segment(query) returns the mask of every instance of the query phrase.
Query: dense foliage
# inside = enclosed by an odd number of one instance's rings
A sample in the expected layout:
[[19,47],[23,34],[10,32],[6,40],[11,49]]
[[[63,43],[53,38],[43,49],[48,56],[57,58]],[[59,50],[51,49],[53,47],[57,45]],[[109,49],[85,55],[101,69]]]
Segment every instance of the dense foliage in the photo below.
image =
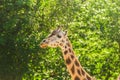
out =
[[39,47],[39,43],[49,34],[51,30],[55,29],[59,25],[63,25],[63,29],[68,30],[68,36],[73,46],[75,53],[85,70],[93,76],[98,80],[115,80],[120,72],[120,0],[1,0],[0,3],[0,56],[0,80],[70,80],[70,76],[67,70],[63,60],[62,54],[59,48],[55,49],[50,48],[42,49]]

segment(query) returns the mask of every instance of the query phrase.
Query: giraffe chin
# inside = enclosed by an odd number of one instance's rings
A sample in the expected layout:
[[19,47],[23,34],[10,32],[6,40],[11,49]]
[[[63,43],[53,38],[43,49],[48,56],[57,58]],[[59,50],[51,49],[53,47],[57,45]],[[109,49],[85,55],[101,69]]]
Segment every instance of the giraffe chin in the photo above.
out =
[[46,48],[48,46],[45,44],[40,44],[41,49],[42,48]]

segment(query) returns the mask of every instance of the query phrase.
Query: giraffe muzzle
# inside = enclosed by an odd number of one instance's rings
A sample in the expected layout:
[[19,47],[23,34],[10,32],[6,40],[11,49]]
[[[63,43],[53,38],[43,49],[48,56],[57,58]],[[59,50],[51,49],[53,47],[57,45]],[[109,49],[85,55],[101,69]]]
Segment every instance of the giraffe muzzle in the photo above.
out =
[[47,44],[43,43],[41,43],[40,46],[42,48],[46,48],[47,46]]

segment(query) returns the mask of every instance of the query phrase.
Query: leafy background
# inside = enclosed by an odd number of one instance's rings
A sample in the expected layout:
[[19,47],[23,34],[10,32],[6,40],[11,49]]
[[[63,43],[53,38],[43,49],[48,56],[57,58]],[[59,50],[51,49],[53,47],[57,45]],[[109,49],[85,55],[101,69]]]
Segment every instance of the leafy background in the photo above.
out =
[[40,42],[54,29],[59,25],[64,25],[63,29],[68,31],[68,36],[72,43],[76,55],[84,68],[87,72],[93,76],[98,80],[115,80],[120,73],[120,0],[1,0],[0,3],[0,60],[0,80],[70,80],[70,76],[67,70],[62,57],[62,54],[59,48],[55,49],[49,48],[45,49],[41,49],[39,46]]

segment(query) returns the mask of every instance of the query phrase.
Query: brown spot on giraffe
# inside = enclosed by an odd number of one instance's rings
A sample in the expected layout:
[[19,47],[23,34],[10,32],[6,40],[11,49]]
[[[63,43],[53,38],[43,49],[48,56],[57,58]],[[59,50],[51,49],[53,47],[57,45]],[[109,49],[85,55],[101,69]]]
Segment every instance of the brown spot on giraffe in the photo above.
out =
[[67,48],[67,46],[64,47]]
[[66,41],[68,42],[69,41],[67,37]]
[[87,80],[91,80],[91,79],[87,74],[86,76]]
[[83,77],[85,74],[85,73],[82,68],[81,70]]
[[83,80],[87,80],[85,77]]
[[73,50],[72,53],[73,54],[74,54]]
[[71,54],[72,51],[69,47],[69,51]]
[[75,64],[78,68],[80,66],[77,60],[75,60]]
[[62,42],[61,44],[60,42],[60,46],[63,46]]
[[64,43],[65,41],[62,39],[61,41]]
[[81,76],[81,73],[79,69],[77,69],[77,73]]
[[71,55],[71,58],[74,59],[74,55]]
[[71,64],[71,62],[70,58],[67,58],[66,60],[66,64],[69,64],[67,65]]
[[64,52],[65,56],[68,52],[66,49]]
[[67,43],[67,46],[70,47],[70,43]]
[[74,64],[71,69],[72,74],[76,73],[75,72],[75,69]]
[[77,76],[75,76],[74,80],[79,80],[81,79]]

